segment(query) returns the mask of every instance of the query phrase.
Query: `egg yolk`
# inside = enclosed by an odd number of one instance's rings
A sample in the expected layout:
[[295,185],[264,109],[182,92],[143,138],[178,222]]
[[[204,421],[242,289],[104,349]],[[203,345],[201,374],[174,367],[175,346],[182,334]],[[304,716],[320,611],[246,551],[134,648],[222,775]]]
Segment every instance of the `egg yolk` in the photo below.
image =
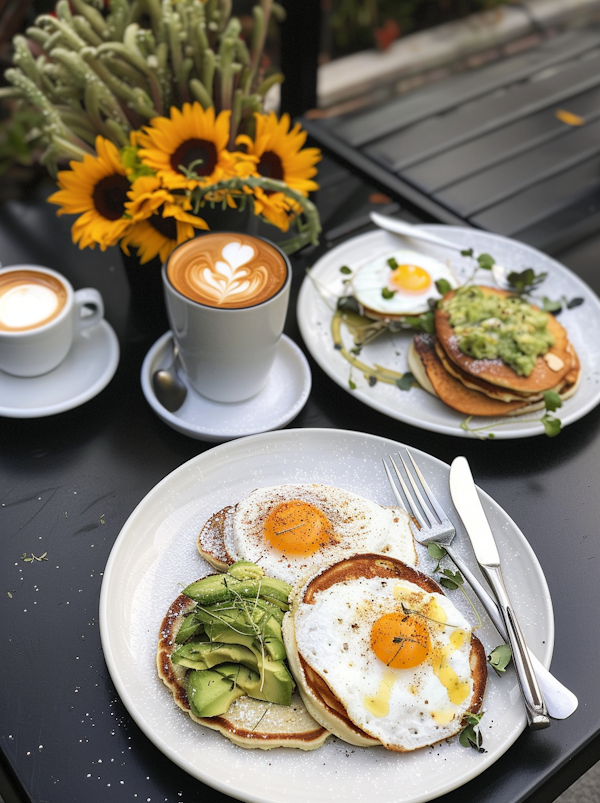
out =
[[385,615],[374,622],[371,631],[371,647],[375,654],[383,663],[392,668],[411,668],[417,666],[423,662],[429,654],[430,641],[426,623],[419,617],[401,612],[394,612]]
[[430,274],[423,268],[419,266],[411,264],[402,264],[393,270],[390,277],[390,287],[409,293],[421,293],[427,290],[431,286],[432,282]]
[[333,528],[329,520],[321,510],[311,504],[301,500],[290,500],[282,503],[273,508],[267,517],[264,526],[264,538],[275,548],[287,554],[298,555],[310,555],[314,553],[334,538]]

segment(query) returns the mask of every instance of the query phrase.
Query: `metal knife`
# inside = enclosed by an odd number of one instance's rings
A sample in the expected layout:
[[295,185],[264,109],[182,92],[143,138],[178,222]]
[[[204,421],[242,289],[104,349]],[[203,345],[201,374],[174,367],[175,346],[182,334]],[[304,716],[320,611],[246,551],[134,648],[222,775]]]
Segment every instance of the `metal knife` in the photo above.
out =
[[371,221],[380,228],[390,231],[390,232],[417,239],[447,248],[461,252],[466,246],[453,242],[407,222],[399,219],[386,216],[372,211],[370,214]]
[[540,729],[550,726],[550,721],[544,699],[531,662],[525,640],[507,592],[502,573],[499,555],[495,541],[476,489],[466,457],[456,457],[451,466],[449,484],[453,502],[462,520],[471,542],[477,560],[497,599],[501,616],[506,629],[514,663],[525,704],[529,726],[533,729]]

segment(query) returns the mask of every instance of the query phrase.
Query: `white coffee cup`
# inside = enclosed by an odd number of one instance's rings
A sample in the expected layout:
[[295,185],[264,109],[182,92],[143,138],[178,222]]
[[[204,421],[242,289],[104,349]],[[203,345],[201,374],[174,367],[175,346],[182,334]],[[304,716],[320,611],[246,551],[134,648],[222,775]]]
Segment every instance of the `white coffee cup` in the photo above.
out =
[[203,396],[216,402],[239,402],[255,396],[266,384],[283,330],[288,306],[291,281],[291,267],[287,256],[274,244],[262,238],[236,233],[215,232],[198,236],[176,248],[162,268],[167,313],[182,365],[192,386]]
[[104,309],[102,297],[95,288],[86,288],[74,291],[67,279],[56,271],[38,265],[20,264],[0,269],[0,370],[16,376],[27,377],[42,375],[54,369],[65,359],[71,347],[75,335],[98,324],[103,319]]

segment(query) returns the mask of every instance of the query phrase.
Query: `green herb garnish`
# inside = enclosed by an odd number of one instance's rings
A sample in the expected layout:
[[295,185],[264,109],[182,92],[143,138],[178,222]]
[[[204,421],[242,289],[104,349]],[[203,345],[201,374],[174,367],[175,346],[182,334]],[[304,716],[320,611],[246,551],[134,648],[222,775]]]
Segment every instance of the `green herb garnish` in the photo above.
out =
[[479,724],[485,712],[478,714],[469,713],[464,717],[467,724],[460,734],[459,738],[460,744],[464,747],[469,747],[475,749],[480,753],[486,751],[482,746],[483,740],[479,728]]
[[22,554],[21,559],[25,562],[31,563],[35,561],[40,562],[48,560],[47,556],[47,552],[44,552],[41,556],[37,556],[32,553],[28,556],[27,552]]
[[411,372],[407,371],[403,375],[400,379],[396,380],[396,385],[400,390],[405,391],[410,390],[414,382],[416,381],[414,376]]
[[508,274],[507,281],[512,288],[520,294],[526,294],[543,282],[548,277],[546,272],[536,274],[532,268],[527,268],[521,272],[512,272]]
[[499,676],[506,671],[506,668],[511,661],[512,655],[510,647],[506,644],[501,644],[493,649],[487,657],[489,663]]
[[557,392],[551,391],[547,391],[543,393],[545,409],[545,413],[538,418],[529,418],[516,421],[514,418],[510,420],[503,420],[486,426],[476,427],[469,426],[474,416],[470,416],[461,422],[460,428],[475,435],[481,439],[492,438],[494,433],[482,434],[487,430],[516,423],[542,423],[544,427],[545,433],[548,437],[554,437],[560,433],[562,428],[562,424],[559,418],[550,414],[562,406],[562,400]]
[[441,296],[445,295],[453,289],[451,285],[447,280],[442,278],[435,282],[435,286],[438,292]]
[[451,559],[446,549],[438,543],[433,542],[427,545],[428,555],[436,560],[437,564],[432,573],[440,573],[439,581],[441,585],[450,590],[455,590],[460,589],[471,608],[476,618],[478,624],[475,629],[482,626],[481,618],[478,612],[464,587],[464,579],[458,569],[454,572],[447,568],[441,569],[441,562],[446,558]]
[[491,270],[495,262],[494,258],[490,255],[485,253],[477,256],[477,261],[480,268],[486,270]]

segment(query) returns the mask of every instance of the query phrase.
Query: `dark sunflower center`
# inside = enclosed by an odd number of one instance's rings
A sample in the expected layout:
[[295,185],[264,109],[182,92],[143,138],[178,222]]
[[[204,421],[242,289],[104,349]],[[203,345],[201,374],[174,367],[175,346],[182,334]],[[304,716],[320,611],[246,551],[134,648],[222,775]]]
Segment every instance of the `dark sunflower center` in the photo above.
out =
[[217,152],[214,143],[203,139],[190,139],[180,144],[171,156],[171,166],[174,171],[180,172],[182,165],[185,169],[189,169],[201,176],[210,175],[213,171],[217,163]]
[[156,229],[161,235],[168,239],[175,241],[177,240],[177,230],[175,218],[171,217],[166,218],[162,217],[162,211],[163,207],[161,206],[154,215],[151,216],[148,221],[152,227]]
[[280,157],[272,151],[265,151],[260,158],[257,168],[258,173],[264,177],[279,180],[283,180],[284,174],[282,163]]
[[127,193],[130,188],[130,182],[126,177],[120,174],[114,174],[100,179],[93,189],[92,197],[95,209],[103,217],[112,221],[120,219],[125,211],[125,204],[128,200]]

